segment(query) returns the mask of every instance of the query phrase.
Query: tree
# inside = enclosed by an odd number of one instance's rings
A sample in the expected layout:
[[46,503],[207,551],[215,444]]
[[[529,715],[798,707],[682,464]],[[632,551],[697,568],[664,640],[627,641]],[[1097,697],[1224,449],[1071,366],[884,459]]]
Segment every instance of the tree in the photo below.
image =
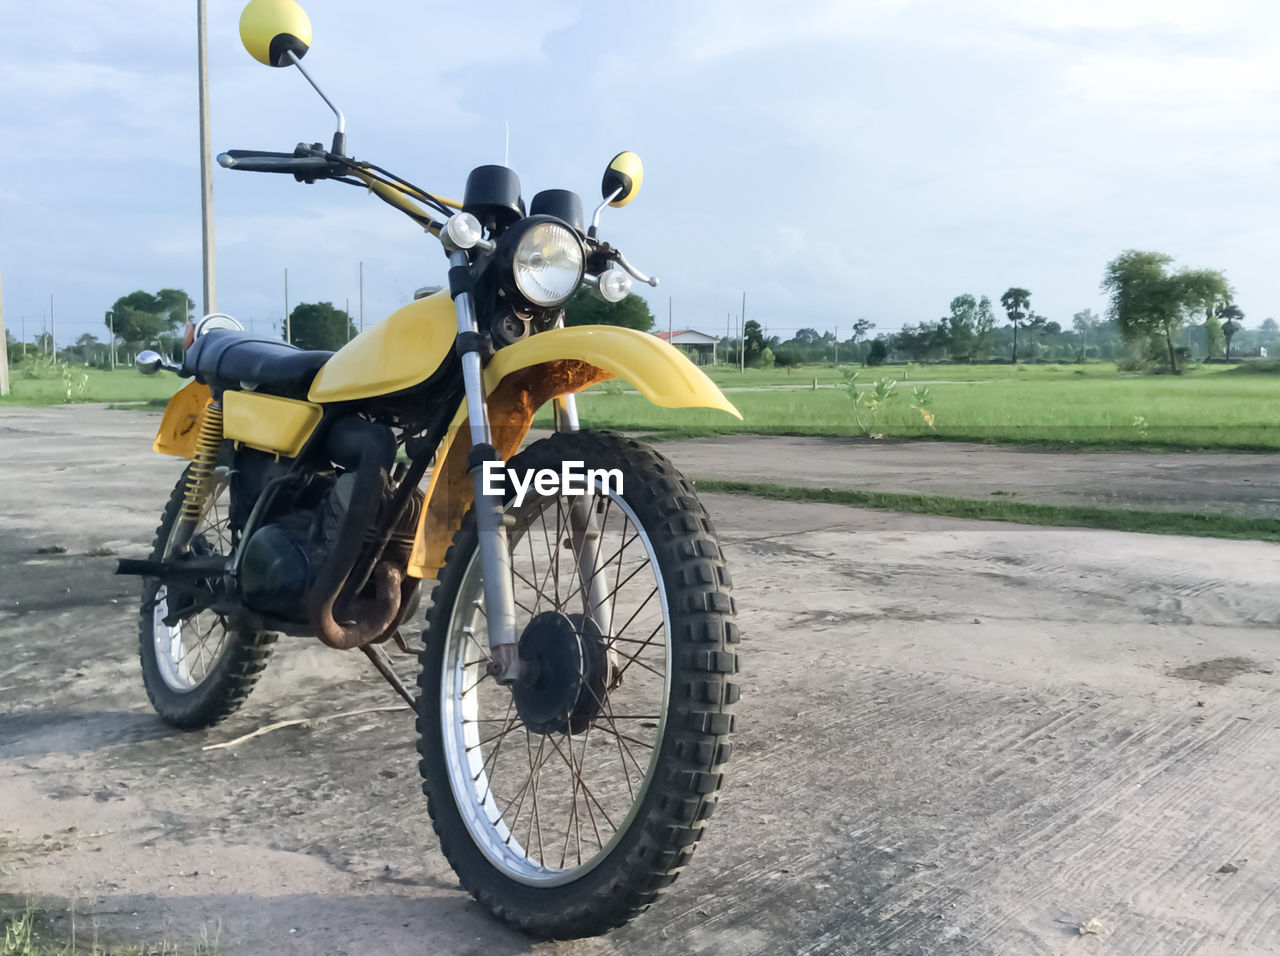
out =
[[1018,287],[1010,287],[1001,297],[1001,303],[1013,327],[1013,336],[1012,361],[1015,365],[1017,361],[1017,333],[1019,325],[1029,312],[1030,294],[1028,290]]
[[1088,340],[1090,332],[1097,328],[1100,321],[1090,308],[1074,314],[1072,321],[1072,326],[1081,337],[1080,359],[1081,363],[1087,360]]
[[949,336],[949,346],[953,358],[972,361],[975,343],[978,308],[978,304],[972,295],[964,294],[953,298],[950,304],[950,315],[947,320]]
[[1040,358],[1040,339],[1049,329],[1051,324],[1056,331],[1061,331],[1057,323],[1049,323],[1046,317],[1038,313],[1032,312],[1027,315],[1022,328],[1028,333],[1029,348],[1024,350],[1024,354],[1029,352],[1029,357],[1034,361]]
[[782,345],[774,352],[775,363],[781,367],[785,367],[789,369],[802,363],[802,358],[801,354],[797,348],[791,345]]
[[1244,314],[1240,308],[1228,300],[1217,310],[1218,317],[1223,320],[1221,328],[1225,341],[1225,360],[1230,361],[1231,338],[1243,327],[1242,322]]
[[761,326],[754,320],[747,320],[743,328],[743,333],[746,364],[753,365],[759,362],[767,346],[764,340]]
[[91,350],[95,347],[103,345],[95,336],[90,333],[85,333],[78,337],[75,344],[76,348],[80,349],[83,363],[87,365],[91,360]]
[[299,303],[291,312],[289,318],[289,329],[292,343],[304,349],[337,351],[355,335],[355,327],[350,317],[344,310],[336,309],[330,301],[315,303]]
[[1173,341],[1188,313],[1200,314],[1228,296],[1227,282],[1221,273],[1210,270],[1184,270],[1171,274],[1166,270],[1173,260],[1166,254],[1149,251],[1127,250],[1107,264],[1101,288],[1110,296],[1109,313],[1127,342],[1144,339],[1164,344],[1171,373],[1178,373],[1177,355]]
[[652,328],[655,322],[645,299],[631,292],[619,303],[609,303],[601,300],[584,287],[579,287],[565,305],[565,325],[570,326],[595,325],[608,325],[625,327],[648,333]]
[[1223,355],[1225,347],[1225,338],[1221,321],[1213,309],[1207,309],[1204,326],[1205,340],[1205,350],[1206,358],[1215,358]]
[[883,339],[877,338],[871,342],[867,355],[866,364],[869,366],[875,367],[883,365],[887,357],[887,349]]
[[992,334],[995,318],[991,301],[988,296],[983,295],[978,302],[975,321],[975,340],[974,351],[977,355],[985,357],[990,351]]
[[[111,309],[114,319],[115,334],[129,347],[156,344],[164,345],[166,339],[176,332],[177,328],[190,320],[194,303],[184,291],[175,289],[161,289],[156,295],[139,290],[117,299]],[[111,322],[104,319],[104,325],[110,326]]]

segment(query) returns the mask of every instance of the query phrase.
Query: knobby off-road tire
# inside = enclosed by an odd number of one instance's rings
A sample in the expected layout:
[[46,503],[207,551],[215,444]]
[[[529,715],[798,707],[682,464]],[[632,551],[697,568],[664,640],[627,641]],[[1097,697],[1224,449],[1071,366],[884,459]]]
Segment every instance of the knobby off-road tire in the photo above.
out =
[[[239,708],[264,670],[279,634],[273,632],[252,632],[228,629],[225,619],[211,611],[198,612],[169,629],[162,620],[167,614],[167,596],[156,579],[144,578],[142,591],[139,650],[144,686],[155,711],[168,723],[185,731],[213,726]],[[225,480],[216,480],[208,504],[189,545],[199,554],[227,554],[230,548],[230,532],[227,526],[228,487]],[[188,468],[176,484],[162,515],[149,559],[162,560],[184,499]]]
[[[432,599],[421,654],[418,730],[424,791],[441,848],[467,889],[494,914],[536,937],[569,938],[598,934],[622,924],[647,907],[689,861],[716,803],[734,724],[738,637],[727,569],[714,530],[690,483],[658,452],[611,433],[586,431],[540,440],[508,463],[515,473],[582,461],[587,469],[619,469],[623,489],[577,499],[533,492],[517,508],[508,484],[507,509],[521,655],[538,659],[541,688],[505,689],[483,673],[488,656],[481,571],[474,520],[469,513],[453,542]],[[570,508],[575,500],[587,505],[601,534],[597,566],[611,596],[586,598]],[[563,684],[566,659],[571,682]]]

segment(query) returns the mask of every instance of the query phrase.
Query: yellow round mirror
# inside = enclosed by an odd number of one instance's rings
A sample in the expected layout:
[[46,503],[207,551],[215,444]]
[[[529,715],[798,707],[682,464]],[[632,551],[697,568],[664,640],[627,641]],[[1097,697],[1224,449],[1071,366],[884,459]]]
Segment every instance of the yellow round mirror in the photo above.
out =
[[295,0],[251,0],[243,10],[239,25],[242,42],[247,51],[258,61],[268,66],[283,67],[293,65],[293,60],[288,53],[300,58],[308,51],[312,37],[311,25],[307,14]]
[[643,177],[643,168],[640,158],[634,152],[624,151],[613,158],[608,165],[602,181],[602,198],[607,199],[616,191],[620,190],[615,198],[610,202],[610,206],[619,207],[627,205],[639,191]]

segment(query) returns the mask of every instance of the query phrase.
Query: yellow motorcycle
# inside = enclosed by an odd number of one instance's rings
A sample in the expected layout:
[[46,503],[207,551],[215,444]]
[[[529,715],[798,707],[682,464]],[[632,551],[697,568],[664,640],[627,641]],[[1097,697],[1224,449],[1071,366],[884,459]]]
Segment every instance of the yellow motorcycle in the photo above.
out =
[[[191,461],[165,507],[149,559],[120,561],[119,572],[143,577],[139,652],[146,691],[161,718],[182,729],[209,727],[237,709],[262,673],[279,635],[314,636],[335,649],[362,649],[416,712],[423,789],[441,847],[467,890],[499,917],[537,936],[575,937],[618,926],[648,906],[688,861],[715,805],[734,721],[738,636],[724,555],[692,485],[657,451],[617,434],[579,428],[574,393],[616,375],[663,408],[706,407],[739,414],[714,384],[679,352],[654,336],[617,327],[563,327],[563,304],[583,284],[608,302],[624,299],[634,279],[655,284],[598,235],[602,210],[631,203],[643,181],[640,159],[626,151],[611,160],[589,225],[579,196],[561,188],[538,192],[526,207],[516,173],[501,165],[473,169],[458,203],[347,155],[343,116],[325,97],[338,122],[331,146],[301,144],[289,154],[234,150],[217,157],[223,167],[359,185],[415,220],[448,255],[447,289],[415,300],[331,353],[250,336],[228,315],[204,316],[179,366],[150,351],[137,357],[144,373],[166,368],[195,380],[173,396],[153,448]],[[240,20],[241,37],[252,56],[271,67],[296,66],[324,98],[299,62],[312,40],[310,22],[294,0],[251,0]],[[383,647],[409,648],[402,634],[418,608],[421,583],[435,579],[420,650],[417,696],[398,679]],[[519,451],[536,411],[553,402],[555,432]]]

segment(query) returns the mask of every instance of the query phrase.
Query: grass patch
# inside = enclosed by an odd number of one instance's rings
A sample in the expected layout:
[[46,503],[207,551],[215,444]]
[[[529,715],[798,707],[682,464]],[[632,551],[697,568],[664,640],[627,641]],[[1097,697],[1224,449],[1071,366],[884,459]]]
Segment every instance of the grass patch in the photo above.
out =
[[1251,375],[1275,375],[1280,374],[1280,359],[1253,360],[1236,366],[1229,370],[1234,374]]
[[744,495],[782,501],[829,503],[873,509],[1044,526],[1077,527],[1154,534],[1168,534],[1275,542],[1280,541],[1280,519],[1174,512],[1144,511],[1075,506],[1052,506],[1005,501],[988,501],[940,496],[838,489],[820,489],[765,483],[699,479],[694,482],[700,492]]
[[204,929],[200,941],[187,945],[179,945],[166,940],[153,944],[108,945],[100,942],[96,925],[87,934],[78,926],[74,905],[67,915],[70,924],[68,932],[58,932],[49,914],[37,909],[29,902],[9,914],[3,904],[14,897],[0,897],[0,956],[216,956],[219,951],[218,932]]
[[42,406],[86,402],[150,402],[154,400],[166,401],[185,382],[171,374],[144,376],[132,368],[123,368],[112,371],[65,363],[36,362],[29,360],[13,367],[11,377],[11,394],[0,398],[0,406]]
[[[1171,450],[1202,449],[1280,451],[1280,393],[1270,375],[1236,375],[1229,366],[1201,369],[1184,376],[1139,376],[1116,372],[1114,366],[938,366],[888,369],[885,377],[906,374],[873,430],[892,438],[1059,445],[1065,447]],[[761,389],[728,394],[744,417],[741,422],[722,413],[701,409],[662,410],[632,390],[616,394],[590,389],[578,398],[582,419],[594,426],[624,431],[648,431],[690,437],[737,433],[852,436],[858,434],[847,393],[841,389]],[[929,386],[937,430],[929,429],[910,406],[912,385],[930,383],[916,375],[922,373],[975,377],[933,379]],[[865,370],[860,379],[869,385],[881,370]],[[771,370],[766,373],[776,383],[780,370]]]

